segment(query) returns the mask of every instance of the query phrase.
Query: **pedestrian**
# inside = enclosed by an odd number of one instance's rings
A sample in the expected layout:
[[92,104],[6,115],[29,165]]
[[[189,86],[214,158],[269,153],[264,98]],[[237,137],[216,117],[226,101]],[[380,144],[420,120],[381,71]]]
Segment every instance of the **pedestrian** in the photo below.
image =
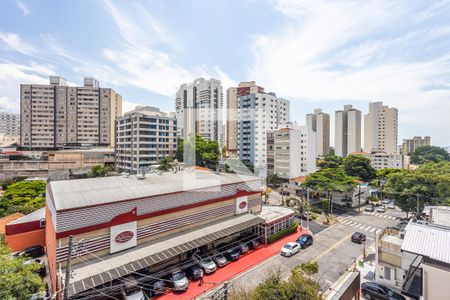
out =
[[202,268],[200,271],[200,280],[199,285],[202,285],[204,282],[204,272]]

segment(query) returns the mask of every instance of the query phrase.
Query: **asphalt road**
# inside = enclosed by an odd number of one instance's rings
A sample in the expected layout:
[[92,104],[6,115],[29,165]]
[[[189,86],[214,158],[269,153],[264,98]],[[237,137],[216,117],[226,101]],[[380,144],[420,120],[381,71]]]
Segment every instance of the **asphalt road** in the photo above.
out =
[[308,248],[293,256],[288,258],[276,255],[266,261],[239,275],[233,281],[233,286],[253,287],[263,280],[270,269],[279,268],[287,277],[291,269],[302,263],[310,261],[317,261],[319,265],[319,272],[318,277],[322,290],[325,291],[353,264],[358,257],[362,255],[364,246],[351,242],[350,237],[356,231],[365,233],[367,237],[366,247],[369,249],[374,247],[375,238],[375,234],[380,232],[384,227],[395,225],[397,222],[396,218],[402,214],[397,211],[389,211],[383,214],[375,213],[373,215],[366,213],[340,212],[338,218],[338,223],[325,229],[316,227],[317,224],[312,222],[310,227],[314,234],[314,244]]

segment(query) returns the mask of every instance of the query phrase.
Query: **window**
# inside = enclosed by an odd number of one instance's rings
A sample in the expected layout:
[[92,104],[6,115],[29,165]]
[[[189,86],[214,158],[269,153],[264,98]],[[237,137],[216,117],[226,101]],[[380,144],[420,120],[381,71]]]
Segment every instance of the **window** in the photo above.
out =
[[384,270],[384,276],[386,280],[391,280],[391,271],[390,267],[385,267]]

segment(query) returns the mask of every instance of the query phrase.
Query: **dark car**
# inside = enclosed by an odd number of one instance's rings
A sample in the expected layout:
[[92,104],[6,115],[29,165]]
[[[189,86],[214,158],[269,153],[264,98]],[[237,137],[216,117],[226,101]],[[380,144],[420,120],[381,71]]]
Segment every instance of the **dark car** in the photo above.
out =
[[21,256],[26,256],[32,258],[37,258],[42,256],[45,254],[45,250],[43,246],[34,246],[27,248],[21,252],[16,255]]
[[201,277],[201,273],[202,271],[201,267],[197,265],[193,265],[185,270],[186,276],[191,280],[196,280],[200,278]]
[[374,282],[366,282],[361,285],[361,292],[365,299],[368,300],[405,300],[407,299],[403,296],[395,292],[389,288]]
[[258,247],[259,243],[257,240],[252,240],[248,242],[247,243],[247,244],[250,250],[253,250]]
[[163,280],[156,280],[152,285],[153,289],[152,290],[154,294],[155,295],[159,295],[165,293],[166,287],[166,282]]
[[351,237],[351,241],[357,243],[361,244],[362,243],[366,241],[366,235],[363,235],[365,234],[359,232],[355,232]]
[[23,262],[24,266],[25,265],[33,263],[35,263],[39,265],[39,269],[35,271],[42,277],[45,277],[46,275],[46,268],[44,263],[39,259],[30,259]]
[[241,252],[240,248],[238,247],[234,247],[229,249],[224,252],[224,256],[230,261],[235,261],[239,259]]
[[304,249],[313,244],[313,237],[309,234],[304,234],[300,236],[299,236],[296,242],[300,244],[301,248]]

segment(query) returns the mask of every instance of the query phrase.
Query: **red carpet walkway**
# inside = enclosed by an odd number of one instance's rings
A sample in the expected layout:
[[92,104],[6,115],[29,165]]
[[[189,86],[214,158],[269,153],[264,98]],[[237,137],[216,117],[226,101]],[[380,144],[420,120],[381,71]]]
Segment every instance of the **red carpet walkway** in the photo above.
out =
[[283,238],[269,245],[261,245],[259,248],[241,256],[238,261],[232,262],[222,268],[218,268],[216,272],[209,275],[205,275],[204,279],[205,283],[201,286],[199,285],[198,281],[190,282],[188,290],[181,293],[170,293],[156,298],[159,300],[186,299],[192,299],[213,288],[217,285],[226,281],[234,277],[240,273],[271,257],[279,252],[284,244],[290,241],[294,241],[301,234],[309,232],[304,228],[299,227],[298,231]]

